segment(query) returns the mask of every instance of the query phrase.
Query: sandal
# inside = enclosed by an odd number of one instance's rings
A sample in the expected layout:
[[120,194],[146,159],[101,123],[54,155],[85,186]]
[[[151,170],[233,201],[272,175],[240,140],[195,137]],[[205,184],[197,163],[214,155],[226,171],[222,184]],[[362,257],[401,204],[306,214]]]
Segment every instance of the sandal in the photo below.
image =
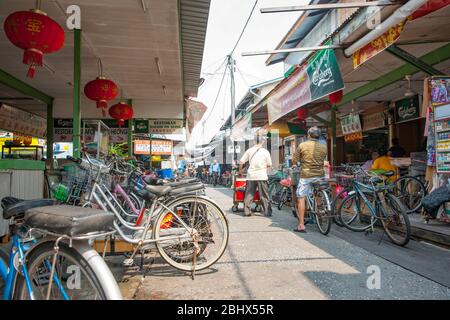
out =
[[301,230],[300,230],[296,228],[297,229],[292,230],[295,232],[302,233],[307,233],[305,229]]

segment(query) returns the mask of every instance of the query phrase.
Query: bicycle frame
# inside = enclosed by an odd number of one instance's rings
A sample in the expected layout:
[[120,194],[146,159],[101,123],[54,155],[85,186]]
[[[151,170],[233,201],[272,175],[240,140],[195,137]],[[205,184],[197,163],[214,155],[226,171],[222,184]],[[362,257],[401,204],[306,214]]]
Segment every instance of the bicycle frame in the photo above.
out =
[[[14,291],[15,283],[18,271],[16,269],[14,262],[18,253],[19,257],[18,259],[20,264],[27,289],[31,300],[35,299],[28,272],[26,264],[24,263],[26,254],[29,250],[33,249],[27,244],[22,243],[21,238],[17,235],[12,235],[12,241],[13,245],[9,256],[8,266],[7,267],[1,259],[0,262],[0,275],[3,279],[5,283],[5,288],[3,294],[3,300],[12,300]],[[55,283],[60,290],[64,300],[70,300],[59,280],[58,276],[55,272],[52,278]],[[51,269],[50,263],[46,260],[46,268]],[[31,243],[36,245],[37,241],[33,239]]]

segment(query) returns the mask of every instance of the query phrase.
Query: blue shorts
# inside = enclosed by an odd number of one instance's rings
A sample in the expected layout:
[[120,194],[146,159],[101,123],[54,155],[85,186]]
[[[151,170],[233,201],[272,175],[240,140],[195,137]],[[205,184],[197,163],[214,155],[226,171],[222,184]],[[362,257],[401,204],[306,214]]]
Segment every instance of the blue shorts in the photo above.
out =
[[307,196],[311,191],[311,185],[312,183],[320,180],[324,178],[322,177],[316,177],[312,178],[300,178],[299,181],[297,189],[296,194],[298,198],[303,198]]

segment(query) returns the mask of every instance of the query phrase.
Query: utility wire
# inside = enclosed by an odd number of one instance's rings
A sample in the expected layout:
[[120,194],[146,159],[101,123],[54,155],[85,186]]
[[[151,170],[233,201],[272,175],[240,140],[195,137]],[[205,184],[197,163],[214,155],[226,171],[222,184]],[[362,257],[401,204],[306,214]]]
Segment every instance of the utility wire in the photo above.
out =
[[230,54],[230,57],[233,54],[237,46],[240,41],[245,30],[250,20],[252,15],[253,15],[254,10],[258,2],[258,0],[256,0],[251,11],[243,28],[237,41],[232,50]]

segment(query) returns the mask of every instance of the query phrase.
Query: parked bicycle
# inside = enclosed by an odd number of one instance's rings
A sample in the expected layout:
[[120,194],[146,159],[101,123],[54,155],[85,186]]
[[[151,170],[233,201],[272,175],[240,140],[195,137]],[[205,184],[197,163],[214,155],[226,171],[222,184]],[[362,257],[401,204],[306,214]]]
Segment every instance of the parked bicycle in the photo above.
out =
[[344,190],[347,194],[337,207],[337,215],[344,226],[350,230],[355,231],[374,231],[375,226],[380,225],[391,241],[396,244],[402,246],[406,245],[409,241],[411,232],[410,227],[410,223],[405,206],[402,203],[391,191],[396,187],[392,184],[386,183],[386,179],[394,175],[394,172],[384,172],[384,179],[377,175],[370,175],[362,170],[360,167],[353,167],[354,178],[351,181],[351,188]]
[[113,214],[97,210],[56,204],[55,200],[48,199],[32,200],[22,200],[10,197],[2,198],[3,218],[10,220],[10,228],[11,240],[8,253],[3,247],[0,252],[0,278],[4,281],[3,300],[19,299],[24,300],[45,300],[116,299],[123,299],[118,286],[111,272],[100,255],[88,245],[88,240],[113,234]]

